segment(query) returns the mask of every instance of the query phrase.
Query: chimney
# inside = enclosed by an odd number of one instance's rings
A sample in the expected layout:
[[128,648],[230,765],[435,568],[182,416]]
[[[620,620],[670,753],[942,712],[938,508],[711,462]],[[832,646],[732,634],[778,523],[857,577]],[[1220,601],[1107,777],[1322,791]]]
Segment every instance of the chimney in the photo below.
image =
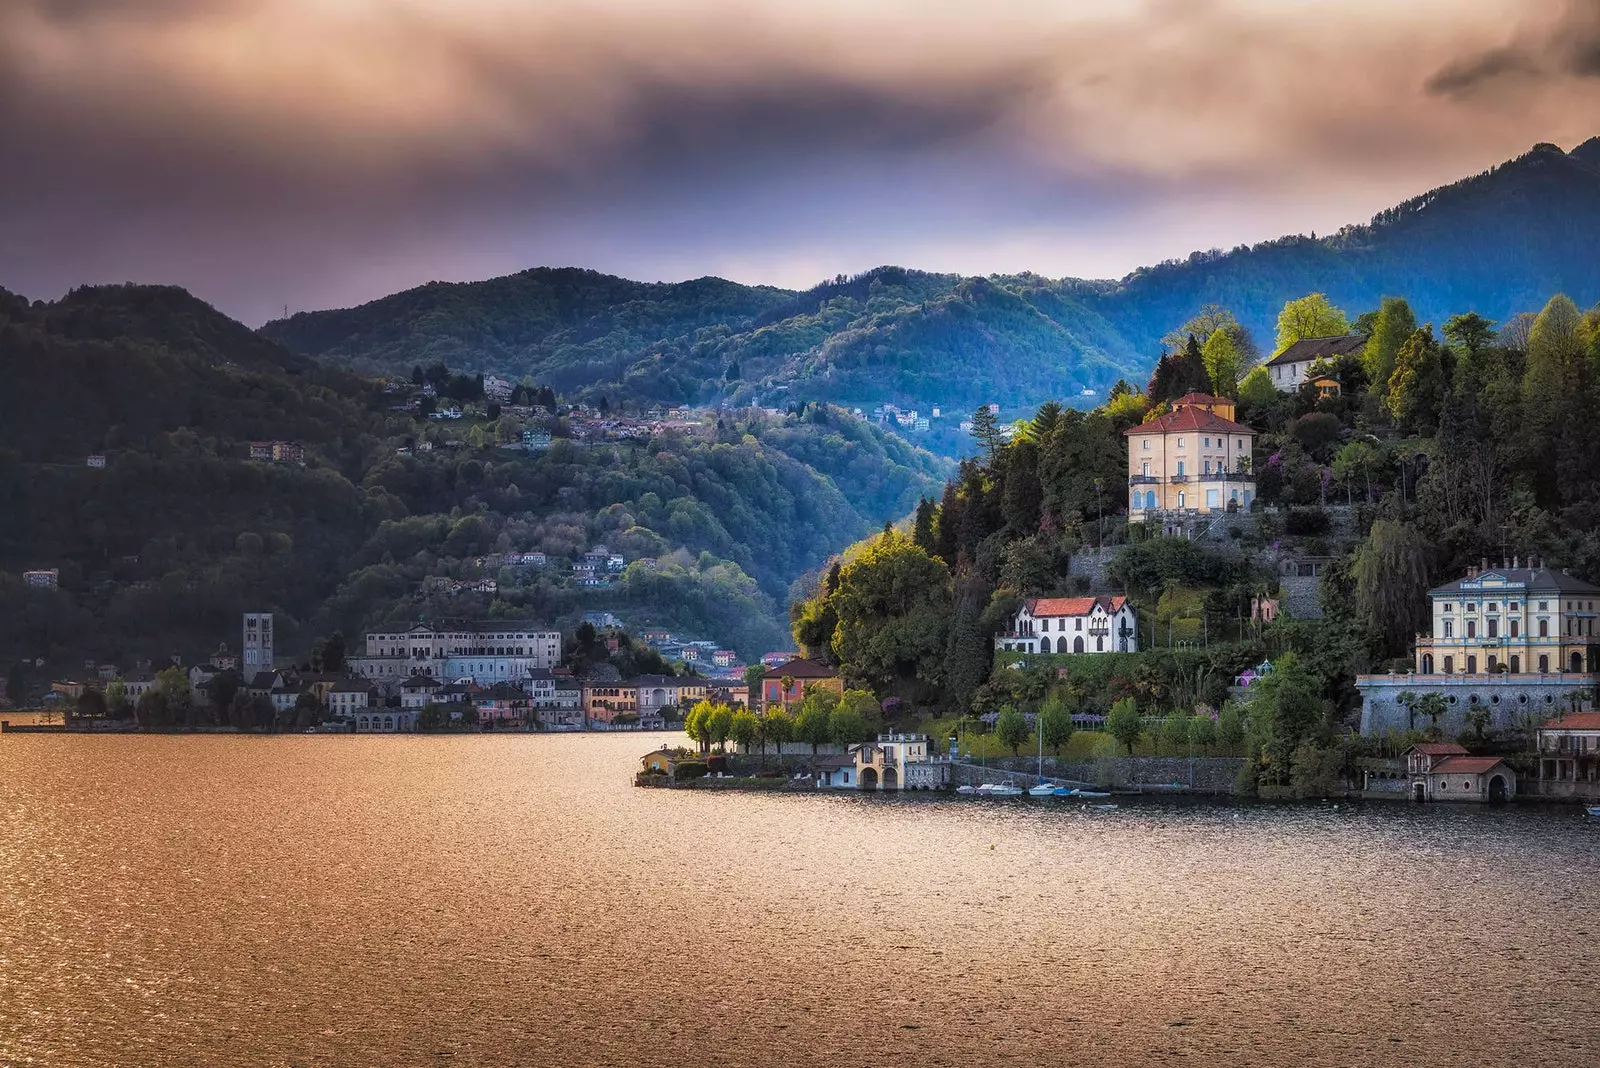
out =
[[1488,557],[1480,557],[1480,571],[1489,569]]
[[1516,569],[1520,568],[1520,555],[1514,555],[1512,561],[1512,567]]

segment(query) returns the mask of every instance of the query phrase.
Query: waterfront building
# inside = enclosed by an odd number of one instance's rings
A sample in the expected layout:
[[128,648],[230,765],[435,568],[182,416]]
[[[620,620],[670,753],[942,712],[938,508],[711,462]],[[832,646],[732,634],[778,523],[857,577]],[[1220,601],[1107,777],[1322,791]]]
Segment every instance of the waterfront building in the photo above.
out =
[[1501,758],[1490,756],[1471,756],[1463,746],[1451,743],[1421,743],[1410,748],[1405,755],[1413,798],[1420,801],[1501,802],[1511,800],[1516,794],[1516,774]]
[[1536,748],[1538,760],[1538,777],[1534,789],[1542,796],[1580,798],[1592,801],[1600,799],[1600,712],[1581,712],[1546,721],[1536,732]]
[[688,708],[708,696],[707,680],[699,677],[647,675],[638,677],[631,684],[637,693],[637,710],[642,721],[648,719],[660,722],[668,711],[676,711],[676,718],[681,718]]
[[245,613],[243,617],[240,671],[243,678],[253,680],[258,673],[272,671],[275,659],[273,617],[272,613]]
[[1432,694],[1444,699],[1444,712],[1438,725],[1450,736],[1458,735],[1473,716],[1487,716],[1493,728],[1531,729],[1563,710],[1578,712],[1590,707],[1600,660],[1600,634],[1596,633],[1600,588],[1545,565],[1542,560],[1515,558],[1494,569],[1485,560],[1461,579],[1430,590],[1430,634],[1417,636],[1413,672],[1358,676],[1356,684],[1363,697],[1361,728],[1363,735],[1408,730],[1431,725],[1418,720],[1418,698]]
[[350,720],[356,733],[397,733],[415,731],[418,713],[413,710],[386,708],[370,708],[358,710],[351,715]]
[[1028,598],[1019,608],[1007,631],[995,637],[995,649],[1031,653],[1081,653],[1134,652],[1138,650],[1137,620],[1133,609],[1126,597],[1101,595],[1069,598]]
[[22,572],[22,578],[24,585],[31,588],[52,589],[58,588],[59,582],[59,569],[55,568],[29,570]]
[[949,758],[933,754],[928,736],[919,734],[888,733],[878,735],[876,741],[850,746],[843,758],[821,758],[817,764],[817,786],[825,788],[858,788],[865,791],[893,791],[940,788],[951,780],[951,763]]
[[1129,519],[1135,522],[1168,513],[1202,514],[1251,507],[1255,494],[1255,481],[1251,466],[1255,431],[1234,421],[1235,407],[1233,400],[1193,392],[1173,402],[1173,411],[1123,431],[1128,441]]
[[410,677],[399,686],[400,692],[401,708],[409,710],[420,710],[430,703],[436,703],[436,698],[443,685],[439,680],[425,674],[418,674]]
[[638,690],[635,684],[618,681],[597,681],[585,684],[583,693],[585,712],[589,720],[609,724],[623,716],[636,716],[638,712]]
[[375,694],[372,685],[368,682],[358,679],[347,679],[333,686],[329,692],[327,700],[329,711],[338,717],[347,718],[373,707]]
[[[1312,366],[1319,361],[1332,362],[1343,356],[1360,354],[1364,351],[1368,338],[1361,334],[1344,335],[1301,339],[1268,360],[1265,366],[1273,384],[1280,392],[1296,393],[1309,378]],[[1320,375],[1316,380],[1320,395],[1323,379]],[[1336,392],[1339,385],[1334,381],[1333,387]]]
[[[780,705],[786,709],[792,704],[797,704],[803,700],[806,689],[811,686],[819,686],[843,695],[843,680],[834,669],[814,659],[794,657],[769,669],[762,675],[762,699],[764,709]],[[786,688],[785,679],[790,680]]]

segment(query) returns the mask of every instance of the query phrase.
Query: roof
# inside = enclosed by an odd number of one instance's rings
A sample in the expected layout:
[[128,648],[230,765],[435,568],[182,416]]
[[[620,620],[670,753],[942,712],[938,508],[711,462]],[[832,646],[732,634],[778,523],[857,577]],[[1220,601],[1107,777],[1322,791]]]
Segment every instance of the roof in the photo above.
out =
[[1468,755],[1468,749],[1456,743],[1424,743],[1414,744],[1410,750],[1429,756],[1461,756]]
[[1600,730],[1600,712],[1579,712],[1552,719],[1542,725],[1540,730]]
[[402,689],[413,689],[438,688],[443,684],[431,676],[416,673],[400,684]]
[[1504,762],[1498,757],[1453,756],[1433,766],[1431,770],[1431,774],[1484,774]]
[[490,700],[526,700],[528,696],[524,691],[517,687],[508,683],[498,683],[487,691],[486,698]]
[[854,767],[856,758],[851,754],[837,755],[820,756],[816,759],[815,766],[820,769],[825,768],[833,768]]
[[1025,601],[1025,607],[1034,617],[1056,616],[1083,616],[1091,614],[1098,604],[1109,614],[1114,614],[1126,604],[1126,596],[1091,596],[1068,598],[1035,598]]
[[1366,335],[1351,334],[1314,338],[1301,339],[1267,361],[1265,366],[1314,361],[1319,358],[1329,358],[1356,353],[1364,349],[1368,339]]
[[1191,392],[1179,398],[1172,403],[1174,408],[1189,405],[1232,405],[1236,402],[1229,399],[1198,392]]
[[1122,432],[1127,436],[1144,433],[1154,433],[1216,431],[1223,433],[1236,433],[1253,435],[1255,431],[1248,426],[1223,418],[1204,408],[1185,405],[1157,418],[1128,428]]
[[[1530,592],[1600,594],[1600,588],[1557,569],[1541,568],[1490,568],[1481,570],[1477,575],[1466,577],[1430,590],[1430,594],[1436,595],[1468,592],[1492,595],[1497,589],[1481,590],[1477,585],[1490,578],[1502,580],[1507,584],[1523,586]],[[1464,587],[1463,583],[1474,583],[1470,591]]]
[[799,657],[789,660],[765,672],[762,678],[767,679],[780,679],[786,676],[797,679],[818,678],[834,678],[838,675],[834,669],[814,659]]
[[277,672],[265,671],[254,674],[248,688],[257,689],[270,690],[275,685],[274,681],[278,676]]
[[704,685],[706,680],[702,678],[690,676],[642,675],[628,682],[629,686],[648,687],[679,688],[687,686]]
[[370,693],[373,688],[371,683],[363,679],[347,679],[336,684],[332,689],[332,693]]

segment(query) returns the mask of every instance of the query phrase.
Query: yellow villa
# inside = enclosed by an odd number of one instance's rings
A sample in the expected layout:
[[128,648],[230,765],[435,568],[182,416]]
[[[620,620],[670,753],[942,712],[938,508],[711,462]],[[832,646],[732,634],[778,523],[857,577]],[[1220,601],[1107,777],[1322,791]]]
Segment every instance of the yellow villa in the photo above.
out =
[[1464,579],[1430,590],[1432,635],[1417,638],[1416,670],[1421,675],[1558,673],[1585,674],[1600,672],[1600,636],[1595,633],[1600,590],[1559,570],[1544,567],[1542,560],[1512,560],[1508,566],[1472,568]]
[[1235,406],[1233,400],[1193,392],[1175,401],[1171,412],[1123,432],[1128,439],[1130,520],[1142,521],[1154,513],[1199,513],[1248,508],[1256,496],[1251,461],[1255,431],[1235,421]]

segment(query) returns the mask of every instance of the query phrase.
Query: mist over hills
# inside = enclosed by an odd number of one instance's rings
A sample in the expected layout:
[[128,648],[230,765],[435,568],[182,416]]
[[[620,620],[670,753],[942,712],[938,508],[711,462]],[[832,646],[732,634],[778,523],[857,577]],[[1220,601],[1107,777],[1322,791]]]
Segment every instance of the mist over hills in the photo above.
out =
[[1268,349],[1276,314],[1286,300],[1320,290],[1353,315],[1376,307],[1383,295],[1404,295],[1424,321],[1471,309],[1502,322],[1563,290],[1585,305],[1600,298],[1600,265],[1592,251],[1600,226],[1600,137],[1567,152],[1547,144],[1476,176],[1433,190],[1329,236],[1292,236],[1248,247],[1209,251],[1135,271],[1119,281],[1053,280],[1027,274],[978,278],[885,267],[797,292],[706,278],[680,283],[640,283],[579,269],[538,268],[483,282],[430,284],[350,309],[302,313],[263,326],[262,333],[298,354],[354,369],[402,374],[434,362],[534,379],[581,397],[603,395],[659,402],[780,404],[809,398],[970,408],[987,401],[1027,406],[1089,388],[1102,392],[1121,376],[1141,382],[1159,355],[1160,338],[1207,303],[1228,306]]

